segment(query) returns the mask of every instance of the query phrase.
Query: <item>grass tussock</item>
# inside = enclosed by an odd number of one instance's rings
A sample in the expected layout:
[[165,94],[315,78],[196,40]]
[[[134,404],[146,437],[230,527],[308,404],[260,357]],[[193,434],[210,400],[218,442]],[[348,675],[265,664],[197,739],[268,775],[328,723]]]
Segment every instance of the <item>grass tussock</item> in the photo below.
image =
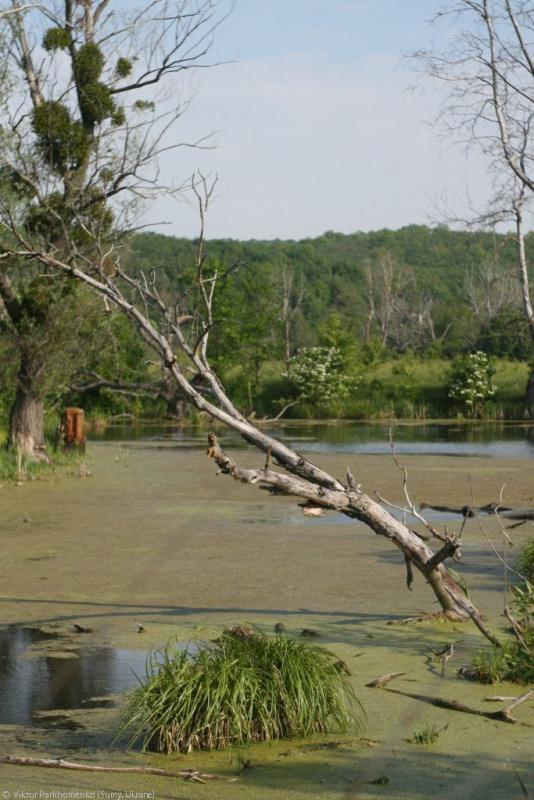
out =
[[427,724],[413,732],[412,737],[409,741],[412,743],[427,745],[434,744],[442,733],[448,728],[448,724],[440,728],[433,724]]
[[484,683],[496,683],[504,681],[509,681],[524,684],[532,683],[534,679],[534,588],[528,580],[523,585],[514,587],[512,597],[510,618],[511,622],[510,634],[500,648],[495,646],[475,653],[465,674],[469,677]]
[[285,636],[272,637],[257,633],[243,637],[226,630],[215,642],[203,643],[193,649],[181,650],[168,646],[163,653],[154,653],[148,658],[146,678],[134,692],[126,712],[122,730],[130,732],[129,746],[141,741],[144,749],[166,753],[216,749],[296,736],[303,737],[332,730],[346,731],[360,726],[361,718],[356,711],[358,704],[346,675],[337,667],[335,657],[323,648],[295,641]]

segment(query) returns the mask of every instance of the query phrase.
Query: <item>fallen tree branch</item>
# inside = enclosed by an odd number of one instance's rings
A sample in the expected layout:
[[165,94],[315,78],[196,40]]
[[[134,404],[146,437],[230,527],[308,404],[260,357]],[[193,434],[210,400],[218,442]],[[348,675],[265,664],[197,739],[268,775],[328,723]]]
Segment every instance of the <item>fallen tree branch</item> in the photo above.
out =
[[372,688],[382,688],[388,683],[392,680],[398,677],[402,676],[406,674],[405,672],[392,672],[379,677],[366,684],[367,687]]
[[241,467],[221,449],[216,434],[209,433],[207,455],[215,461],[221,473],[229,475],[235,480],[304,499],[313,507],[333,510],[359,520],[372,527],[375,533],[389,540],[411,559],[411,563],[422,573],[436,595],[442,607],[442,616],[447,619],[457,621],[470,618],[488,640],[498,647],[502,646],[499,640],[487,628],[481,615],[443,564],[433,562],[434,552],[405,525],[387,513],[385,509],[360,490],[353,490],[330,477],[329,483],[309,480],[301,473],[295,474],[262,468],[253,469]]
[[228,778],[201,772],[194,769],[171,771],[153,767],[119,767],[95,765],[73,762],[60,758],[54,759],[8,756],[0,756],[0,763],[21,766],[68,769],[68,770],[79,770],[95,772],[141,774],[151,774],[164,777],[179,778],[188,781],[203,783],[210,781],[224,781],[233,782],[239,780],[235,778]]
[[[188,402],[217,421],[230,427],[246,441],[265,453],[271,450],[273,463],[284,471],[242,469],[219,449],[216,436],[210,436],[208,453],[217,463],[220,471],[244,483],[273,488],[312,502],[316,506],[337,511],[363,523],[411,558],[413,565],[424,577],[448,619],[458,621],[472,620],[486,638],[498,647],[502,646],[499,640],[486,626],[482,615],[443,563],[430,570],[426,564],[435,553],[405,525],[358,487],[351,488],[286,445],[257,428],[240,413],[226,393],[218,377],[208,362],[204,338],[200,348],[193,347],[185,332],[173,317],[172,308],[164,303],[158,293],[125,274],[118,260],[114,259],[114,272],[103,259],[95,266],[88,266],[74,254],[68,259],[63,259],[45,249],[36,249],[21,231],[17,230],[18,247],[0,252],[0,261],[12,258],[39,263],[49,271],[66,275],[81,282],[114,305],[135,325],[141,337],[158,355],[162,367]],[[209,398],[195,386],[188,376],[188,369],[194,370],[210,393]],[[208,307],[205,315],[200,312],[199,329],[204,329],[211,321],[211,295],[208,291]],[[190,363],[184,367],[183,359]]]
[[461,507],[456,507],[426,503],[420,503],[421,509],[428,508],[437,511],[447,513],[456,514],[463,517],[474,517],[478,514],[485,515],[494,515],[498,512],[499,516],[506,519],[517,520],[534,520],[534,508],[528,508],[523,509],[501,506],[496,503],[490,503],[484,506],[476,507],[465,505]]
[[498,721],[514,724],[518,722],[510,713],[515,707],[534,696],[534,690],[529,690],[502,709],[496,712],[491,712],[481,711],[454,700],[447,700],[443,698],[413,693],[391,688],[386,688],[385,690],[402,696],[428,703],[436,707],[468,714],[475,715]]
[[448,558],[452,557],[457,559],[460,557],[459,550],[461,544],[458,538],[449,538],[443,545],[429,560],[427,564],[428,569],[433,569],[436,567]]
[[497,695],[493,695],[495,696],[490,696],[484,697],[484,701],[489,702],[503,702],[512,701],[518,698],[513,696]]

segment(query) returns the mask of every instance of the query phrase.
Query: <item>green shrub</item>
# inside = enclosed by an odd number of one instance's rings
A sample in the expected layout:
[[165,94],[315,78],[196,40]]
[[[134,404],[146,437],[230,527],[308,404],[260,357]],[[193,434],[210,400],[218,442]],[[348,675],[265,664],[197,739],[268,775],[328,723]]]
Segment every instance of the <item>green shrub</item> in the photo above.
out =
[[345,364],[342,351],[337,347],[318,347],[300,348],[297,353],[291,360],[288,372],[288,378],[295,388],[299,400],[306,402],[315,408],[327,407],[330,403],[344,401],[356,387],[359,381],[359,375],[345,372]]
[[322,648],[293,640],[285,636],[270,637],[258,633],[242,636],[226,630],[216,641],[181,650],[171,646],[149,657],[145,681],[132,694],[121,731],[130,730],[130,746],[141,740],[145,749],[161,752],[189,752],[194,749],[221,749],[229,746],[326,732],[331,729],[345,731],[359,724],[353,690],[332,654]]
[[486,353],[479,351],[456,358],[453,367],[452,383],[449,393],[450,398],[455,401],[466,411],[469,416],[476,416],[480,415],[486,401],[496,393],[496,387],[492,381],[495,369]]

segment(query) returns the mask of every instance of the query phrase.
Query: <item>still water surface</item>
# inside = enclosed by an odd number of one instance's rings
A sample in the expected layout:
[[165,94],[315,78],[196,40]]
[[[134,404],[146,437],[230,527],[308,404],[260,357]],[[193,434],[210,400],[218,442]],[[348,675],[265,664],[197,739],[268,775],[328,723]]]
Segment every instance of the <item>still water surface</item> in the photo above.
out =
[[[534,458],[534,423],[475,422],[471,423],[432,422],[412,423],[289,423],[262,426],[263,430],[287,443],[299,452],[315,452],[382,454],[390,452],[390,428],[397,453],[406,454]],[[187,448],[206,447],[206,429],[141,424],[133,425],[111,425],[91,437],[103,441],[142,442]],[[220,437],[226,446],[246,446],[238,436],[232,432],[222,431]]]
[[[26,725],[35,723],[35,712],[56,709],[74,709],[107,704],[103,696],[125,691],[134,687],[145,674],[147,654],[143,651],[101,647],[82,649],[66,654],[32,652],[32,646],[55,638],[34,628],[8,626],[0,630],[0,724],[13,724]],[[91,703],[96,697],[100,700]]]
[[[57,709],[85,708],[97,698],[131,689],[145,673],[146,653],[138,650],[123,650],[110,647],[80,648],[65,657],[53,653],[31,652],[47,636],[37,629],[9,626],[0,630],[0,724],[35,724],[35,712]],[[303,453],[343,453],[384,454],[390,451],[390,426],[397,453],[403,454],[433,454],[437,455],[534,458],[534,423],[452,423],[426,422],[389,424],[381,423],[289,423],[262,426],[266,431]],[[123,443],[135,447],[197,449],[206,447],[206,428],[139,424],[111,426],[94,434],[90,438],[110,443]],[[244,442],[232,432],[220,431],[220,438],[226,446],[245,447]],[[340,515],[339,522],[346,523],[346,519]],[[329,516],[329,524],[336,520]]]

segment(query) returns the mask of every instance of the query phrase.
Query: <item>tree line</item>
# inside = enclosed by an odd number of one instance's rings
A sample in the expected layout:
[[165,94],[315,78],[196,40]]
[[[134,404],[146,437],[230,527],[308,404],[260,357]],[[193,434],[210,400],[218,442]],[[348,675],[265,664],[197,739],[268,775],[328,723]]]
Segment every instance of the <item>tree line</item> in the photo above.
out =
[[[528,361],[531,347],[527,325],[521,312],[519,286],[514,278],[515,238],[511,235],[412,225],[402,229],[349,234],[328,232],[319,237],[298,241],[260,241],[210,240],[205,251],[209,268],[224,275],[215,292],[213,332],[209,342],[210,357],[233,394],[250,412],[275,415],[287,400],[295,399],[295,387],[287,383],[290,361],[304,348],[333,346],[341,350],[347,372],[368,373],[376,362],[412,354],[421,359],[452,358],[478,349],[492,356]],[[24,265],[23,275],[12,269],[16,285],[23,290],[18,327],[5,316],[0,323],[0,346],[2,353],[1,409],[6,423],[22,376],[34,369],[31,391],[52,411],[66,404],[79,404],[99,414],[129,413],[180,418],[185,412],[184,400],[148,362],[147,350],[119,314],[67,280],[47,284]],[[164,296],[185,294],[194,276],[196,241],[153,233],[136,234],[126,249],[125,258],[135,276],[155,274]],[[528,236],[527,250],[534,251],[534,237]]]

